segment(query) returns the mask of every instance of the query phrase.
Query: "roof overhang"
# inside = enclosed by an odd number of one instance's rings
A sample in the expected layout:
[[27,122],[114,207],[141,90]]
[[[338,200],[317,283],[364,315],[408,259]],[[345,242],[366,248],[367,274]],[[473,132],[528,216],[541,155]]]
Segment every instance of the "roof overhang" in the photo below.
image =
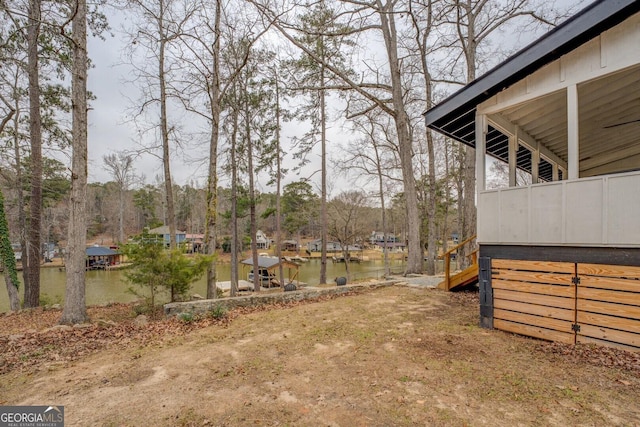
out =
[[[542,37],[452,95],[428,111],[424,114],[427,126],[462,143],[475,147],[475,124],[476,106],[508,87],[523,79],[530,74],[573,50],[623,21],[640,10],[640,0],[598,0]],[[505,136],[496,131],[495,150],[502,149],[507,142]],[[492,153],[488,147],[488,153],[500,158],[496,153]],[[493,135],[488,135],[489,140]]]
[[[258,267],[270,270],[282,264],[284,266],[291,268],[295,268],[299,267],[299,264],[290,261],[284,260],[285,259],[280,260],[276,257],[272,257],[258,256]],[[253,258],[249,258],[241,261],[242,264],[247,265],[253,266]]]

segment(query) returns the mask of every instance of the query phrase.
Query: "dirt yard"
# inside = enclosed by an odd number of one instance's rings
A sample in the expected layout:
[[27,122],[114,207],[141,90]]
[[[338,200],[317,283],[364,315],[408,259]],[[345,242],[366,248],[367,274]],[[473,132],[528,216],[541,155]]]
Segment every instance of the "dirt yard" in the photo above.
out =
[[162,320],[143,325],[135,324],[131,306],[118,305],[90,310],[94,324],[80,329],[49,329],[61,315],[56,311],[36,311],[0,317],[0,405],[64,405],[67,426],[243,426],[247,425],[350,426],[640,426],[640,357],[634,353],[583,346],[573,348],[478,328],[477,294],[453,294],[431,289],[395,286],[320,301],[230,312],[222,321],[209,317],[195,321]]

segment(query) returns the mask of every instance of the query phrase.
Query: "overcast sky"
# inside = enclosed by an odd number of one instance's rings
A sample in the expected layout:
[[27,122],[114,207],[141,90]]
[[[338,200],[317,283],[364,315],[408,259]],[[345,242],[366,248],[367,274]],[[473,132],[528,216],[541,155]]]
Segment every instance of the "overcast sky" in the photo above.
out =
[[[105,154],[138,148],[138,136],[134,125],[127,120],[126,113],[131,106],[130,97],[135,98],[135,87],[124,82],[131,73],[127,65],[117,65],[122,63],[121,53],[124,47],[124,38],[121,34],[121,26],[130,26],[126,13],[109,8],[108,13],[112,36],[107,33],[106,40],[90,38],[88,45],[89,54],[94,66],[89,72],[88,87],[98,99],[91,102],[92,109],[89,114],[89,182],[106,182],[111,180],[109,173],[104,169],[102,159]],[[191,146],[183,153],[176,153],[171,159],[172,178],[175,184],[182,185],[192,182],[202,186],[206,181],[207,166],[194,160],[206,158],[207,148],[204,146],[199,149]],[[156,183],[155,176],[162,176],[162,161],[157,157],[147,154],[137,158],[134,164],[137,176],[144,175],[146,183]],[[335,123],[331,125],[329,136],[331,145],[342,144],[354,137]],[[298,125],[288,124],[283,131],[283,144],[287,144],[296,133],[301,134],[305,131]],[[310,176],[319,166],[319,156],[312,156],[313,165],[302,173]],[[258,180],[259,190],[266,191],[265,180]],[[297,180],[300,176],[289,175],[285,182]],[[575,6],[585,0],[569,2]],[[319,180],[319,174],[315,174],[314,179]],[[527,44],[520,41],[520,48]],[[291,167],[291,159],[285,167]],[[220,185],[226,185],[223,177]]]
[[[94,67],[89,70],[88,85],[89,89],[97,98],[90,103],[92,108],[89,113],[89,182],[106,182],[112,179],[108,171],[104,169],[102,158],[106,154],[139,148],[139,137],[134,125],[127,116],[131,106],[131,98],[135,98],[136,89],[134,85],[125,82],[131,74],[129,66],[122,64],[121,53],[125,47],[125,38],[122,34],[122,25],[131,26],[125,13],[111,9],[107,11],[112,33],[106,35],[104,40],[97,38],[90,38],[88,42],[88,51]],[[202,186],[206,184],[207,169],[208,137],[202,137],[205,143],[197,148],[193,142],[182,152],[173,153],[171,159],[171,171],[174,184],[181,185],[192,183]],[[146,183],[157,183],[156,176],[162,177],[162,164],[159,157],[144,153],[133,162],[138,176],[144,175]],[[319,168],[319,155],[309,157],[313,164],[296,176],[292,171],[285,179],[285,184],[312,175],[319,179],[319,174],[313,174],[314,170]],[[300,135],[306,131],[300,123],[288,123],[283,126],[282,139],[283,145],[289,144],[293,136]],[[330,124],[329,138],[342,140],[346,137],[336,125]],[[267,178],[262,176],[256,184],[260,191],[272,191],[266,186]],[[220,176],[221,185],[228,185],[227,177]],[[185,121],[180,124],[188,129],[189,116],[185,116]],[[288,165],[282,166],[291,169],[293,164],[292,159],[287,159]],[[147,135],[147,141],[152,137]]]

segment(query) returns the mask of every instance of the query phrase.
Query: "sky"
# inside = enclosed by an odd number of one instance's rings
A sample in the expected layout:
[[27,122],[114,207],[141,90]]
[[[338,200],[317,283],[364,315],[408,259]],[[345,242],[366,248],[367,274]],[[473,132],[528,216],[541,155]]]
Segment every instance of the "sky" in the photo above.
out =
[[[89,139],[88,143],[89,165],[89,182],[106,182],[112,179],[103,165],[103,156],[111,153],[138,148],[138,137],[136,129],[127,116],[127,111],[131,107],[129,98],[137,89],[124,81],[130,73],[130,68],[122,63],[121,53],[126,45],[119,26],[128,22],[121,12],[110,10],[109,15],[112,35],[107,34],[104,40],[93,37],[88,40],[88,52],[93,64],[88,76],[88,88],[97,98],[90,103],[92,108],[89,113]],[[146,183],[154,183],[156,175],[162,174],[162,164],[159,158],[149,155],[142,155],[133,162],[138,176],[144,175]],[[183,186],[190,181],[199,179],[206,175],[206,170],[200,170],[184,163],[178,158],[173,158],[172,173],[175,183]]]
[[[112,33],[105,35],[106,40],[91,37],[88,42],[89,55],[94,65],[89,71],[88,87],[97,99],[91,102],[91,109],[89,113],[89,182],[106,182],[111,180],[110,174],[104,167],[102,159],[104,155],[126,150],[134,150],[139,147],[138,135],[134,125],[127,118],[126,113],[131,106],[130,98],[135,98],[136,89],[133,85],[125,83],[126,78],[131,74],[130,69],[122,63],[121,53],[125,46],[125,40],[121,32],[122,26],[130,26],[127,14],[122,11],[111,9],[107,11]],[[202,186],[206,183],[207,165],[194,159],[206,159],[207,146],[199,148],[191,147],[183,153],[175,153],[171,159],[172,178],[175,184],[182,185],[193,183],[198,186]],[[158,157],[147,154],[136,158],[134,164],[136,176],[145,176],[145,183],[158,183],[157,176],[162,180],[162,163]],[[342,144],[355,137],[338,124],[332,123],[329,130],[329,139],[331,145]],[[299,125],[288,124],[284,126],[282,138],[285,145],[295,134],[302,134],[305,130]],[[312,164],[301,175],[314,176],[314,180],[319,180],[320,173],[313,174],[319,167],[319,155],[311,156]],[[267,179],[258,179],[258,186],[260,191],[268,190],[265,183]],[[302,178],[291,174],[285,179],[285,183]],[[286,167],[291,167],[292,162],[289,158]],[[225,185],[225,178],[221,177],[221,185]]]
[[[127,115],[131,105],[131,98],[135,98],[136,87],[126,81],[132,71],[122,60],[121,53],[125,47],[125,39],[122,34],[122,26],[129,26],[130,22],[125,14],[116,10],[109,10],[108,15],[111,28],[110,34],[105,34],[105,40],[93,37],[88,40],[88,50],[93,66],[88,73],[88,88],[97,98],[91,102],[91,109],[89,113],[89,139],[88,144],[89,166],[89,182],[109,182],[112,178],[103,165],[103,156],[112,153],[140,148],[136,128]],[[197,186],[206,185],[208,146],[194,147],[192,143],[185,151],[172,153],[171,162],[172,181],[179,186],[191,183]],[[162,177],[162,163],[159,157],[144,153],[134,160],[135,175],[145,177],[145,183],[157,184]],[[311,165],[297,175],[291,173],[285,178],[284,183],[298,180],[305,176],[320,176],[313,172],[321,167],[318,154],[310,157]],[[306,131],[302,124],[283,124],[282,140],[285,145],[296,135],[300,135]],[[344,139],[344,135],[338,127],[330,124],[329,139]],[[274,191],[266,185],[267,177],[259,177],[257,185],[259,191]],[[226,177],[220,176],[220,181],[223,186],[228,184]],[[291,169],[293,161],[289,157],[285,166]],[[191,124],[185,121],[180,124],[188,128]],[[189,116],[184,116],[185,120],[189,120]]]

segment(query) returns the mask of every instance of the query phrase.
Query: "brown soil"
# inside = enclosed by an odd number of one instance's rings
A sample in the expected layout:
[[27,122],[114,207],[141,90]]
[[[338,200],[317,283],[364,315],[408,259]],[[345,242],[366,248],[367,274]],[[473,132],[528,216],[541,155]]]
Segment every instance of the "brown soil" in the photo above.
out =
[[134,324],[132,306],[118,305],[90,310],[94,324],[70,330],[49,329],[59,318],[61,312],[38,310],[0,317],[0,405],[64,405],[67,426],[215,426],[261,425],[330,426],[396,426],[400,425],[487,426],[567,426],[640,425],[640,359],[636,353],[586,346],[561,346],[478,327],[478,294],[454,294],[428,289],[395,286],[320,301],[234,311],[221,320],[208,317],[196,321],[160,320],[141,326]]

